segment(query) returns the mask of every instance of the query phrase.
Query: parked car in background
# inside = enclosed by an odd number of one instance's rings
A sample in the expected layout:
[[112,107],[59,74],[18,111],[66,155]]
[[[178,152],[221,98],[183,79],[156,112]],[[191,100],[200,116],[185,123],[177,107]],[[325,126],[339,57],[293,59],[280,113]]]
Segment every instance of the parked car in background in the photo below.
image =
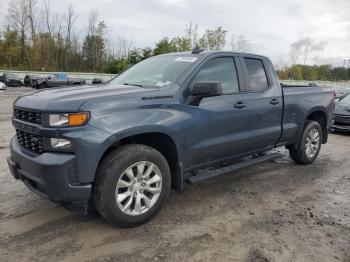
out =
[[5,73],[0,77],[0,81],[5,83],[7,87],[19,87],[23,86],[23,83],[18,75],[10,73]]
[[44,77],[46,76],[34,75],[26,75],[24,78],[23,83],[24,81],[24,86],[28,87],[32,87],[35,80],[38,80],[46,78]]
[[73,85],[81,85],[86,84],[86,80],[81,78],[69,78],[67,74],[65,73],[53,73],[55,74],[51,74],[45,78],[39,79],[33,81],[33,87],[37,89],[47,88],[51,87],[55,87]]
[[335,88],[335,100],[338,101],[340,100],[348,94],[350,93],[350,87],[339,87],[341,88],[337,87],[339,88]]
[[103,84],[107,83],[100,78],[95,78],[92,80],[92,84],[94,85]]
[[6,90],[7,88],[6,89],[6,84],[2,82],[0,82],[0,90]]
[[350,132],[350,94],[349,94],[347,95],[346,95],[336,103],[336,106],[334,116],[334,120],[332,126],[333,131],[343,131]]

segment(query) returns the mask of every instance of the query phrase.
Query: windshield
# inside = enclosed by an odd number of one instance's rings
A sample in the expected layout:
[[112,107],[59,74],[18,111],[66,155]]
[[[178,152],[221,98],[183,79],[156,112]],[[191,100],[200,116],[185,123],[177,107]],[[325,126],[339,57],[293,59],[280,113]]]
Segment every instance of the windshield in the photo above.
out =
[[150,58],[143,61],[135,65],[110,82],[114,83],[126,85],[149,86],[164,87],[169,85],[175,82],[184,72],[197,58],[193,56],[183,56],[170,55],[166,56],[159,56]]
[[346,104],[350,105],[350,95],[347,95],[345,96],[340,100],[342,104]]

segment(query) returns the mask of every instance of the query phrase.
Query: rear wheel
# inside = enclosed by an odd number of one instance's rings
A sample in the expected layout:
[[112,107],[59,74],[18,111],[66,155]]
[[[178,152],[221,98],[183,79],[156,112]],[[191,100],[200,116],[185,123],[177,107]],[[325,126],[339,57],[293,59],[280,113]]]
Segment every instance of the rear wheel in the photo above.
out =
[[158,212],[168,196],[170,189],[170,170],[167,162],[163,155],[154,149],[150,147],[142,145],[127,145],[119,148],[109,154],[103,161],[98,170],[96,183],[93,194],[93,200],[96,208],[101,215],[109,222],[123,227],[128,227],[137,225],[145,222],[151,218]]
[[321,145],[323,137],[322,133],[322,129],[318,122],[312,121],[307,121],[302,135],[300,141],[295,145],[289,149],[289,153],[294,162],[298,164],[311,164],[317,157],[321,148]]

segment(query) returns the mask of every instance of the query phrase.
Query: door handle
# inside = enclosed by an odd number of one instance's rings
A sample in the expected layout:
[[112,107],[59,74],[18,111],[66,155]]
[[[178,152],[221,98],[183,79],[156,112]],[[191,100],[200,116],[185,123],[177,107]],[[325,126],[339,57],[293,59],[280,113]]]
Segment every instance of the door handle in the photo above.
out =
[[274,98],[270,100],[270,104],[275,105],[279,104],[280,102],[278,99]]
[[243,108],[247,106],[244,102],[240,101],[236,103],[235,103],[233,107],[236,108],[240,109]]

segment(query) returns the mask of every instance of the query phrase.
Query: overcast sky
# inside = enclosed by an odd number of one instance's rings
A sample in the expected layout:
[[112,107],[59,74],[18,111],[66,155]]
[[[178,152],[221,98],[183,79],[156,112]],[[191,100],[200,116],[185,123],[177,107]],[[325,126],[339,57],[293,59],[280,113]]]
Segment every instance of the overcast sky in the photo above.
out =
[[[113,40],[121,37],[131,40],[135,47],[154,46],[155,41],[165,36],[172,37],[183,34],[187,23],[198,24],[200,36],[208,28],[213,29],[220,26],[227,30],[227,49],[229,49],[231,34],[244,34],[252,43],[251,52],[267,55],[275,62],[279,61],[282,55],[285,61],[289,61],[289,51],[292,43],[309,36],[314,42],[315,46],[319,45],[309,56],[307,63],[331,63],[335,65],[342,65],[344,59],[350,59],[350,0],[254,0],[237,1],[225,0],[206,1],[202,0],[122,0],[51,0],[52,10],[66,10],[70,2],[73,6],[78,18],[75,25],[83,32],[84,26],[87,22],[89,10],[93,8],[97,10],[100,19],[105,21],[108,27],[108,33]],[[5,16],[9,0],[0,0],[0,22],[3,26],[6,22]]]

